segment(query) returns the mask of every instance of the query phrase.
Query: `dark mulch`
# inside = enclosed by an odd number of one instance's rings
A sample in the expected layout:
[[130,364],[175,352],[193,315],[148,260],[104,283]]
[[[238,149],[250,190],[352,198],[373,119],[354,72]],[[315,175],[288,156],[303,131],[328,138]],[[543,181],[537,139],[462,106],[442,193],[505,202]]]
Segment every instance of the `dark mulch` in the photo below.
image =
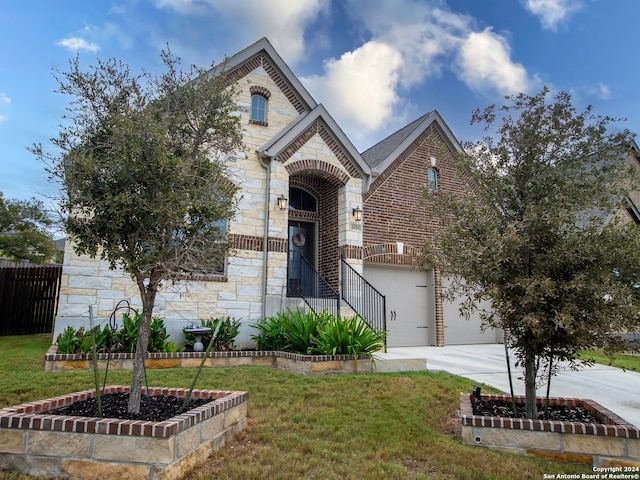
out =
[[[564,421],[590,423],[601,423],[590,411],[581,406],[571,406],[550,404],[546,412],[544,404],[538,406],[538,420],[545,420]],[[476,400],[472,402],[474,415],[516,418],[526,418],[526,408],[524,403],[516,403],[517,414],[514,415],[511,402],[499,400]]]
[[128,393],[103,394],[101,398],[102,408],[102,415],[98,415],[98,404],[96,398],[75,402],[74,404],[51,411],[51,414],[74,416],[114,418],[133,420],[163,421],[209,402],[211,400],[201,399],[190,400],[182,410],[183,399],[168,395],[142,396],[140,414],[128,414]]

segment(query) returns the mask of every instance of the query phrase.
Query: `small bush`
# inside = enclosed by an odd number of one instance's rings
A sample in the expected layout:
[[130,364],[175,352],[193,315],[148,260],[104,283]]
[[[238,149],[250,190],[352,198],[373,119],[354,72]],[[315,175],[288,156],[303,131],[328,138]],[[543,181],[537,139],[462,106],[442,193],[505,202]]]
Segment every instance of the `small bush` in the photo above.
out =
[[377,331],[368,326],[365,321],[358,317],[344,319],[335,317],[325,311],[318,315],[311,312],[305,313],[298,310],[294,312],[288,310],[260,321],[253,327],[259,330],[259,334],[250,337],[255,341],[258,350],[273,350],[304,354],[318,354],[331,355],[344,354],[353,355],[364,354],[371,355],[384,347],[386,332]]
[[[95,335],[96,349],[99,353],[109,352],[116,353],[134,353],[137,345],[139,320],[140,316],[137,312],[133,318],[127,312],[123,316],[123,323],[121,328],[115,332],[107,324],[102,329],[97,325],[93,330]],[[77,330],[69,326],[57,337],[58,353],[63,354],[72,354],[87,353],[91,350],[92,340],[92,332],[81,327]],[[168,341],[168,335],[162,319],[154,318],[151,323],[147,352],[176,352],[181,350],[172,342]]]
[[384,340],[387,332],[377,331],[368,326],[365,321],[357,316],[348,319],[333,318],[320,329],[317,341],[317,352],[321,354],[330,355],[346,354],[351,355],[365,354],[370,355],[384,347]]
[[260,332],[256,335],[252,335],[251,337],[256,343],[257,350],[268,351],[289,351],[288,340],[284,332],[287,316],[282,312],[274,317],[269,317],[261,320],[256,324],[252,326]]

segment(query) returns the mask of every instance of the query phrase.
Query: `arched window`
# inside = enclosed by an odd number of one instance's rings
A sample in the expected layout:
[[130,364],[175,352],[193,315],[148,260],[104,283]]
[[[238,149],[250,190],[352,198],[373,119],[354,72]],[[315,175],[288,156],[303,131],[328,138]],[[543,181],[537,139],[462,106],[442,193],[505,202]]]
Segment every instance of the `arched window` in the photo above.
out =
[[259,94],[253,94],[251,98],[251,114],[250,118],[253,123],[263,124],[267,123],[266,117],[267,105],[267,99],[263,95]]
[[271,95],[271,93],[269,89],[263,86],[257,85],[250,86],[251,102],[250,123],[267,126],[268,101]]
[[317,199],[310,193],[300,188],[296,187],[290,187],[289,193],[290,197],[289,204],[289,209],[294,210],[317,212]]
[[436,169],[434,168],[429,168],[427,171],[428,178],[428,182],[427,187],[429,191],[437,191],[438,189],[438,173]]

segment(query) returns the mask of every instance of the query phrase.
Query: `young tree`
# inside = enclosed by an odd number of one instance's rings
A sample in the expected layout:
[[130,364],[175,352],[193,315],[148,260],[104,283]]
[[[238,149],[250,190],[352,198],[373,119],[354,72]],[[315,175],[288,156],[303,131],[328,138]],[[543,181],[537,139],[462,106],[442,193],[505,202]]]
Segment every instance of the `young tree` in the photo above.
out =
[[621,206],[632,177],[627,167],[632,136],[628,131],[609,133],[607,127],[616,119],[594,115],[590,107],[580,113],[572,106],[570,94],[558,93],[551,102],[546,88],[534,97],[522,94],[508,98],[508,105],[475,111],[471,123],[482,122],[490,133],[482,141],[465,145],[466,155],[459,157],[459,166],[475,187],[469,195],[458,197],[430,194],[444,220],[443,232],[424,248],[424,261],[439,267],[454,280],[450,294],[463,297],[462,311],[476,310],[481,301],[491,301],[492,311],[482,313],[484,327],[503,328],[510,333],[509,340],[525,373],[527,417],[536,418],[536,379],[541,362],[567,361],[577,368],[579,350],[596,347],[611,348],[617,333],[638,327],[640,313],[638,293],[640,282],[640,230],[637,225],[609,219]]
[[226,222],[235,213],[237,189],[229,179],[223,155],[240,149],[242,137],[233,88],[227,88],[222,69],[213,69],[208,72],[193,67],[186,73],[179,70],[179,60],[163,51],[164,74],[153,76],[145,72],[133,76],[125,64],[115,60],[101,61],[87,71],[82,71],[77,58],[71,61],[69,72],[56,72],[61,94],[70,95],[68,123],[52,141],[60,155],[46,155],[40,145],[33,146],[33,152],[46,162],[52,180],[61,184],[61,208],[67,215],[65,226],[74,243],[75,252],[107,260],[113,269],[120,267],[130,275],[139,288],[142,306],[129,403],[129,412],[139,413],[145,357],[153,308],[157,292],[163,281],[178,281],[188,274],[212,272],[219,268],[229,247],[226,234]]
[[47,230],[53,223],[41,201],[34,199],[26,201],[6,199],[0,191],[0,254],[16,261],[27,261],[35,263],[43,263],[54,258],[56,254],[55,245]]

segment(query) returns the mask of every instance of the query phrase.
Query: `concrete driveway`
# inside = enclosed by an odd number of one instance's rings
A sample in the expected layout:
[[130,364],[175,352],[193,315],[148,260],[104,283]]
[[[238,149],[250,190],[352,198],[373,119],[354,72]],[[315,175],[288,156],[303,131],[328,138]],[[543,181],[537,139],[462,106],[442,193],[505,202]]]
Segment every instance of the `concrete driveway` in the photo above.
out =
[[[462,345],[439,347],[403,347],[389,348],[388,354],[377,354],[382,361],[380,371],[385,371],[384,364],[413,366],[426,364],[426,369],[433,371],[443,371],[468,378],[494,387],[508,393],[509,385],[504,344],[482,344],[480,345]],[[550,395],[557,397],[571,397],[594,400],[635,426],[640,427],[640,373],[601,365],[595,365],[575,371],[565,367],[552,379]],[[524,386],[522,369],[514,366],[516,360],[511,353],[511,364],[515,395],[524,395]],[[546,385],[538,389],[538,395],[546,396]],[[405,368],[412,371],[417,368]]]

